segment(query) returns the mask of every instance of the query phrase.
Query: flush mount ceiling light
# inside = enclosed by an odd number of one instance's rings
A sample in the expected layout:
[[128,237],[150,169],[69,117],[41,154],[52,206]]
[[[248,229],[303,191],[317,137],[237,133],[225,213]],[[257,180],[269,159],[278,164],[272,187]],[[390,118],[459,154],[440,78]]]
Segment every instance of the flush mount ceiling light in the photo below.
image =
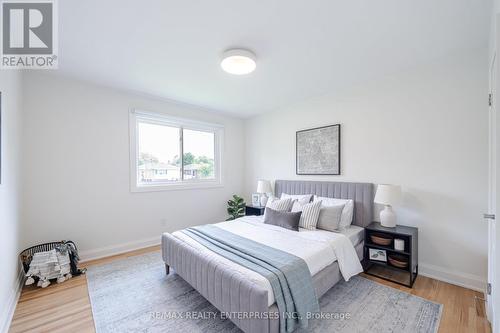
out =
[[231,74],[238,75],[243,75],[248,74],[254,71],[256,67],[256,58],[254,53],[248,50],[242,49],[231,49],[224,52],[221,63],[221,66],[223,70]]

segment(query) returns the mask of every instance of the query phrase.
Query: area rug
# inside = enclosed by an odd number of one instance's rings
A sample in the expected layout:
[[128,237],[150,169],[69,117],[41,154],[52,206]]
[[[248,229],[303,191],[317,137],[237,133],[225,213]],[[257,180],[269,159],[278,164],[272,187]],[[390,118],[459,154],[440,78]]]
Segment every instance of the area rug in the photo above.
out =
[[[166,276],[160,252],[152,253],[132,257],[107,264],[89,267],[87,273],[88,289],[97,333],[112,332],[170,332],[183,333],[206,332],[242,332],[229,320],[221,317],[217,309],[206,300],[176,273]],[[423,332],[437,332],[443,305],[388,287],[358,276],[347,282],[340,282],[320,299],[321,312],[311,323],[308,329],[296,332]]]

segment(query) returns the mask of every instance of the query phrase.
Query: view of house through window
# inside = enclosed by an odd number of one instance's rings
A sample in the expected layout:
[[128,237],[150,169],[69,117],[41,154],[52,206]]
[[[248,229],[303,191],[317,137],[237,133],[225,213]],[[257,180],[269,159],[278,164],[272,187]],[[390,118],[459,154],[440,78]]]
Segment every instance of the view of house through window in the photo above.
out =
[[215,142],[214,133],[183,129],[183,173],[184,179],[215,179],[214,166],[214,144]]
[[138,159],[137,163],[138,179],[138,183],[175,181],[181,180],[180,173],[180,165],[177,160],[180,154],[180,135],[179,128],[161,125],[139,122],[138,125]]
[[215,131],[187,129],[180,126],[169,125],[137,119],[137,184],[142,185],[202,180],[216,180],[216,135]]

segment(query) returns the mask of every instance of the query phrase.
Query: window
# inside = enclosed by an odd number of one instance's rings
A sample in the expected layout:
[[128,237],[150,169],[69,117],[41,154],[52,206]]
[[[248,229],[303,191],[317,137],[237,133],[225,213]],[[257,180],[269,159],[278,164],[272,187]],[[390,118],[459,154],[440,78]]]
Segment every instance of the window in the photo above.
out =
[[132,191],[143,191],[207,187],[218,186],[222,185],[221,172],[221,149],[223,130],[222,125],[204,123],[183,119],[170,117],[165,115],[133,110],[130,115],[131,159],[131,185]]

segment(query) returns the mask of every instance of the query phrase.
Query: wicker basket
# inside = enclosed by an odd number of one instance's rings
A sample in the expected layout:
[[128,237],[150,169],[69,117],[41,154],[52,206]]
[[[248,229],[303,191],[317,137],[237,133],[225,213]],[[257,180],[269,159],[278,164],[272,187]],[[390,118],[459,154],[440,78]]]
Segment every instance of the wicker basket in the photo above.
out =
[[19,255],[20,260],[22,264],[24,272],[27,273],[34,254],[40,252],[50,251],[61,245],[67,245],[70,250],[68,252],[70,259],[71,275],[76,276],[86,273],[86,269],[80,269],[77,267],[79,258],[78,255],[78,251],[76,245],[71,241],[61,241],[59,242],[53,242],[41,244],[31,247],[22,251]]
[[384,234],[374,234],[370,235],[371,240],[374,244],[384,246],[388,246],[391,244],[392,240],[392,238]]
[[408,258],[405,257],[400,255],[392,254],[388,256],[388,260],[390,264],[396,267],[400,268],[404,268],[408,267]]

